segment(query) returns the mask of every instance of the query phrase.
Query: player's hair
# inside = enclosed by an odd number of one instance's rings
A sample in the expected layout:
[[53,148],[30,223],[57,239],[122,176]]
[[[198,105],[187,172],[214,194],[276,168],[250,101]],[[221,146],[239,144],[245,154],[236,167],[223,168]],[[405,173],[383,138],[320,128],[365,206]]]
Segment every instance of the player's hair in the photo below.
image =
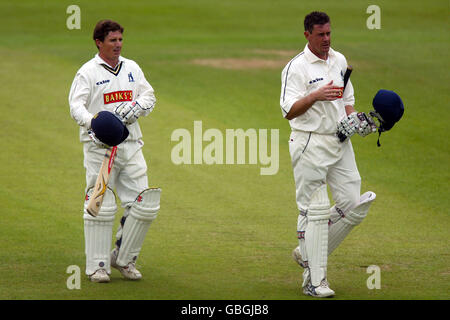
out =
[[94,41],[98,39],[99,40],[103,42],[105,38],[108,34],[110,32],[119,31],[122,33],[124,32],[124,28],[118,23],[114,21],[110,20],[100,20],[96,25],[94,29],[93,36]]
[[304,23],[304,27],[305,31],[312,33],[315,24],[316,25],[322,25],[330,22],[330,19],[328,15],[324,12],[312,11],[314,12],[312,12],[305,16]]

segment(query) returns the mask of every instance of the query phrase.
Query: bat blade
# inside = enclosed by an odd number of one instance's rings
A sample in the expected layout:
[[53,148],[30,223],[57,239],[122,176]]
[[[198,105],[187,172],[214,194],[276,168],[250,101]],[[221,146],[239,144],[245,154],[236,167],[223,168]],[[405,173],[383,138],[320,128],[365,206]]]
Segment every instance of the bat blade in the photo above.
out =
[[92,195],[90,196],[88,204],[86,210],[91,216],[96,217],[100,211],[103,201],[104,195],[106,191],[110,175],[114,162],[115,157],[117,150],[117,146],[107,149],[101,166],[97,178]]
[[346,70],[346,71],[344,75],[344,91],[345,89],[345,88],[349,80],[351,74],[353,70],[352,66],[349,65]]

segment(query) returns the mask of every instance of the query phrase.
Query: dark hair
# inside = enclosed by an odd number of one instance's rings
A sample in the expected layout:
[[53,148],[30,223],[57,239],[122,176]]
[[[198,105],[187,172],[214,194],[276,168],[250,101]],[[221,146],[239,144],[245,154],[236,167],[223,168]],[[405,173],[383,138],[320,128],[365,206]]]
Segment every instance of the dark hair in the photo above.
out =
[[314,11],[305,16],[304,23],[305,32],[306,31],[312,33],[315,24],[316,25],[322,25],[330,22],[330,18],[327,14],[323,12]]
[[99,40],[103,42],[105,38],[108,34],[110,32],[119,31],[123,34],[124,29],[120,24],[114,21],[110,20],[100,20],[96,25],[94,29],[93,36],[94,41],[98,39]]

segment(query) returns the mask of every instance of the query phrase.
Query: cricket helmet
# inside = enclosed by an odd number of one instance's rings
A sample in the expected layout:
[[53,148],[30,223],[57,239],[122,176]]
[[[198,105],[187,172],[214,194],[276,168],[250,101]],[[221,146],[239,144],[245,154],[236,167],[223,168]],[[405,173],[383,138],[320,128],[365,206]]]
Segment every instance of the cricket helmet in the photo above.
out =
[[380,89],[377,93],[374,98],[372,104],[375,110],[374,115],[380,122],[379,132],[382,132],[390,130],[393,127],[395,123],[399,121],[403,115],[404,111],[404,106],[402,101],[398,94],[392,91],[388,90]]
[[95,114],[91,122],[91,127],[95,135],[100,141],[109,146],[115,146],[119,144],[125,140],[128,136],[129,132],[125,125],[112,113],[108,111],[101,111]]

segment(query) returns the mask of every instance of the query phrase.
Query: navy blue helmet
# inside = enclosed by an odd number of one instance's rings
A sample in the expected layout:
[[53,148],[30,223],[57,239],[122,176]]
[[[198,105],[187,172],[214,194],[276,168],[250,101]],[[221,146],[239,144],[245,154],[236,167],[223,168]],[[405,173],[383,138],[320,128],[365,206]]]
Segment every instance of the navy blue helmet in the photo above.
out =
[[398,94],[392,91],[388,90],[380,89],[377,93],[374,98],[372,104],[375,110],[373,114],[380,122],[379,131],[382,132],[390,130],[394,125],[394,124],[400,120],[403,115],[404,111],[404,106],[402,101]]
[[95,114],[91,122],[91,127],[95,135],[100,141],[109,146],[115,146],[119,144],[125,140],[128,136],[129,132],[125,125],[112,113],[107,111],[102,111]]

